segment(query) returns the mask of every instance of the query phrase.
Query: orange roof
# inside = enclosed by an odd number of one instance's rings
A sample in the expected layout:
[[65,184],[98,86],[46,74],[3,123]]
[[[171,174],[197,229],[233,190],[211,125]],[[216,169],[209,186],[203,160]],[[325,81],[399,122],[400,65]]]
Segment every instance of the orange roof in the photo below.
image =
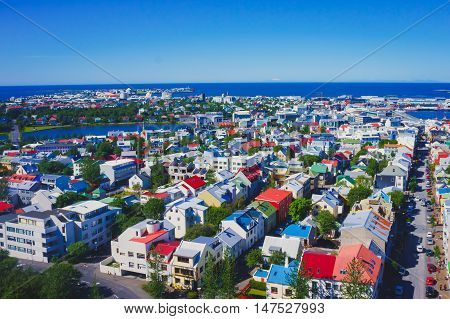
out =
[[167,233],[167,231],[163,229],[161,229],[154,233],[150,234],[147,233],[147,231],[144,233],[142,237],[135,237],[130,239],[130,241],[147,244],[148,243],[163,235]]
[[363,280],[369,281],[372,283],[376,282],[380,271],[382,260],[378,257],[371,251],[362,244],[356,244],[354,245],[350,245],[342,246],[337,256],[333,272],[333,277],[338,281],[344,281],[346,274],[342,272],[345,269],[347,269],[349,263],[355,258],[361,261],[364,267]]

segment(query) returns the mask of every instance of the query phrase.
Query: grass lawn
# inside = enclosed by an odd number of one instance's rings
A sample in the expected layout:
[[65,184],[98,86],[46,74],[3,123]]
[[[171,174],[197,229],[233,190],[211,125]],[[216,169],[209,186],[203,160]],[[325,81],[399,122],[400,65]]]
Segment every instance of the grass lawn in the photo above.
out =
[[251,288],[247,294],[250,295],[262,297],[266,297],[266,291],[261,290],[252,288],[252,290]]
[[60,128],[64,127],[68,127],[70,126],[56,125],[52,126],[46,125],[42,125],[44,126],[25,126],[22,131],[22,132],[26,133],[31,132],[41,131],[44,130]]

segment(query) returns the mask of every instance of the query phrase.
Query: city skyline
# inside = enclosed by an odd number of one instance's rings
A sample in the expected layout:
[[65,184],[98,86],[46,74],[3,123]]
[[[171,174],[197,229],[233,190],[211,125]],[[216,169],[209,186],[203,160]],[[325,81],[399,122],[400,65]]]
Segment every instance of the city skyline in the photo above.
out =
[[[450,25],[448,5],[430,16],[341,76],[334,78],[357,61],[406,28],[412,25],[445,2],[441,1],[407,1],[378,1],[369,5],[351,1],[342,4],[329,1],[318,3],[286,1],[280,4],[272,1],[256,1],[217,3],[210,1],[188,1],[169,3],[130,1],[125,4],[114,1],[99,1],[95,3],[60,3],[48,0],[37,5],[31,1],[6,1],[15,11],[0,2],[0,34],[6,47],[0,54],[2,65],[1,85],[42,85],[144,83],[227,83],[292,82],[382,82],[450,82],[450,66],[445,62],[450,43],[445,41]],[[85,57],[85,59],[41,30],[36,25],[46,29]]]

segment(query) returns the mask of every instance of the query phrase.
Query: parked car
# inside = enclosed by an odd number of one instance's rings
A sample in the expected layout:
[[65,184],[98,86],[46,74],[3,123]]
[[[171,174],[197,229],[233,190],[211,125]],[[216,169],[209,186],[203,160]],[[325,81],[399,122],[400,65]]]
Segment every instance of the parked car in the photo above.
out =
[[437,271],[437,267],[433,264],[427,264],[427,269],[429,273],[432,273]]
[[404,267],[400,267],[399,272],[400,275],[403,276],[407,275],[407,271]]
[[433,278],[433,277],[430,276],[426,277],[426,285],[432,286],[436,284],[437,281]]
[[433,236],[432,232],[427,232],[427,233],[426,237],[429,238],[433,238]]
[[423,251],[423,246],[421,245],[417,245],[416,250],[418,253],[422,253]]
[[399,285],[396,285],[394,289],[394,291],[396,298],[401,298],[403,294],[403,286]]
[[433,245],[434,244],[434,240],[431,238],[427,238],[427,244],[429,245]]
[[430,257],[434,256],[434,252],[432,250],[428,249],[426,251],[426,256]]
[[436,298],[438,295],[437,289],[436,291],[433,287],[429,286],[427,286],[426,289],[426,297],[429,298]]

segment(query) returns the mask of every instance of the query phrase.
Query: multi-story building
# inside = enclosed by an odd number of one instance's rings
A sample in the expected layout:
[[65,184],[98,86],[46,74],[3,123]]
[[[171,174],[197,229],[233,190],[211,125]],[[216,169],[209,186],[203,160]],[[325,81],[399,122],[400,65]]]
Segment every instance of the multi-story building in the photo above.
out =
[[221,241],[217,238],[205,237],[199,237],[192,241],[182,241],[174,253],[171,263],[172,269],[172,284],[175,289],[187,289],[194,290],[197,288],[202,286],[202,278],[206,268],[206,262],[212,262],[216,263],[223,257],[223,249]]
[[[150,274],[150,268],[148,264],[148,260],[151,254],[151,250],[159,243],[169,243],[173,242],[175,237],[174,227],[169,221],[159,221],[147,219],[127,229],[115,239],[111,241],[111,250],[112,256],[101,263],[101,272],[111,273],[110,264],[116,264],[116,269],[113,269],[114,273],[122,276],[130,274],[144,278],[148,278]],[[164,268],[163,271],[167,271],[167,267]]]
[[91,249],[95,249],[109,242],[112,237],[112,225],[117,215],[121,213],[121,208],[113,207],[99,201],[89,200],[70,205],[56,211],[62,212],[70,220],[74,221],[75,225],[75,241],[82,241],[88,245]]
[[4,240],[1,248],[9,251],[10,256],[18,258],[42,262],[50,262],[53,257],[59,257],[65,254],[67,247],[76,241],[74,221],[67,218],[64,213],[57,210],[52,211],[40,212],[33,211],[14,216],[16,214],[9,214],[0,219],[0,231],[4,234],[0,238]]
[[100,165],[100,173],[105,175],[109,178],[112,188],[119,184],[127,182],[129,178],[131,178],[136,172],[136,165],[134,160],[128,159],[122,159],[118,160],[108,161]]
[[175,226],[175,238],[182,238],[186,235],[186,230],[191,226],[195,224],[204,224],[208,208],[200,198],[194,197],[190,197],[188,198],[183,198],[174,202],[173,202],[166,206],[165,219]]

